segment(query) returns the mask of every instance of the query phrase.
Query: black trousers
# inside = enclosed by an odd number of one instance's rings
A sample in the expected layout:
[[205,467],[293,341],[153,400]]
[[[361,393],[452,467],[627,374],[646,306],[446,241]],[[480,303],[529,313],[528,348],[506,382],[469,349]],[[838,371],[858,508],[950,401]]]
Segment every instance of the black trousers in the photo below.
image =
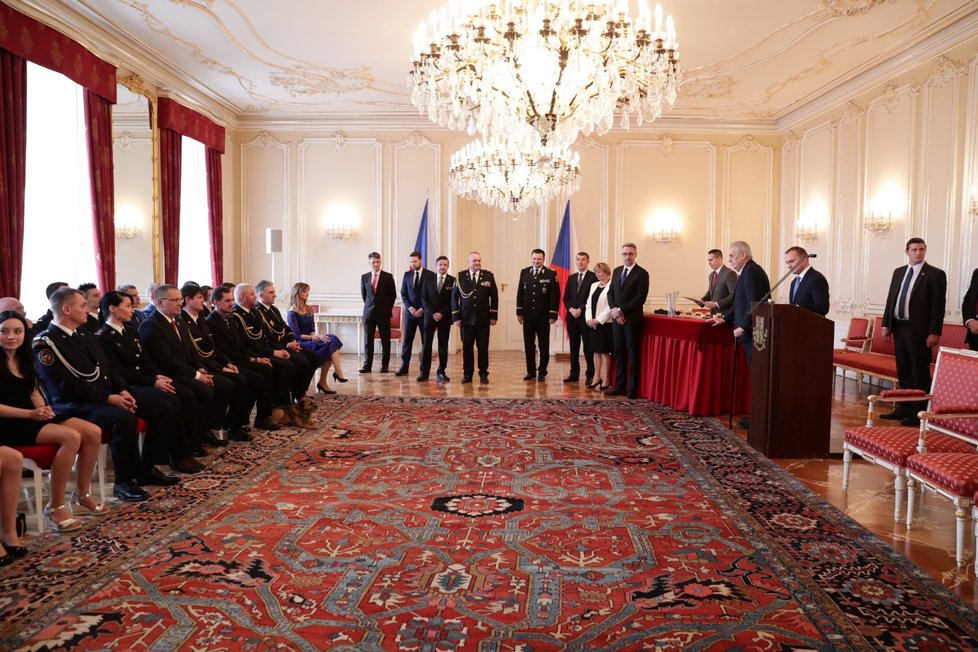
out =
[[627,318],[626,324],[619,324],[617,321],[613,322],[613,332],[616,372],[616,389],[630,393],[638,392],[640,373],[640,343],[643,324],[642,315],[635,318]]
[[186,433],[188,443],[192,449],[200,449],[204,431],[210,427],[211,410],[215,400],[215,388],[193,378],[180,377],[172,379],[174,386],[182,389],[181,395],[185,397],[188,392],[193,395],[193,400],[186,402],[181,401],[184,409],[190,413],[189,428]]
[[483,325],[461,326],[461,331],[463,354],[463,375],[472,377],[474,369],[474,346],[478,347],[478,367],[480,376],[488,376],[489,356],[489,344],[490,324]]
[[444,372],[448,361],[448,348],[452,322],[446,315],[438,322],[431,318],[426,318],[425,325],[420,374],[425,375],[430,375],[434,340],[436,334],[438,339],[438,372]]
[[136,415],[124,409],[106,404],[85,403],[68,410],[55,409],[59,417],[78,417],[91,422],[104,429],[110,430],[111,436],[109,444],[117,483],[138,479],[140,467]]
[[168,464],[172,458],[187,457],[190,453],[184,434],[184,423],[181,417],[182,409],[180,400],[176,394],[170,394],[151,386],[141,385],[128,388],[137,402],[136,415],[146,421],[148,428],[141,455],[141,471],[148,471],[153,465]]
[[379,331],[382,347],[382,357],[381,368],[386,370],[389,366],[391,345],[391,331],[390,327],[391,317],[392,316],[388,315],[384,318],[369,318],[364,320],[364,348],[366,352],[364,364],[365,368],[369,369],[372,367],[374,354],[374,338],[375,332]]
[[[269,417],[272,411],[275,386],[274,366],[255,362],[242,361],[235,365],[243,372],[249,372],[247,376],[250,389],[255,392],[256,402],[256,419]],[[279,381],[283,386],[287,396],[289,384],[283,381]]]
[[575,318],[568,313],[566,319],[570,350],[570,376],[577,378],[580,374],[580,367],[579,356],[582,344],[586,366],[585,377],[592,380],[594,373],[594,355],[587,336],[587,326],[584,311],[579,318]]
[[301,347],[298,351],[287,349],[293,368],[292,383],[291,387],[293,400],[297,401],[305,395],[309,388],[312,379],[316,371],[319,367],[318,357],[311,351]]
[[[910,322],[893,319],[892,324],[893,337],[898,379],[901,389],[919,389],[929,393],[931,383],[930,370],[931,349],[926,345],[926,334],[914,334]],[[915,415],[918,411],[926,409],[926,401],[902,404]]]
[[426,335],[426,320],[424,316],[420,317],[411,316],[405,309],[405,328],[401,354],[402,362],[402,369],[409,370],[411,356],[413,351],[413,345],[416,333],[419,332],[423,347]]
[[[546,375],[549,361],[550,327],[549,318],[545,316],[525,317],[522,324],[526,362],[527,374],[538,374]],[[537,363],[537,347],[539,347],[539,363]]]
[[223,377],[232,383],[232,391],[225,421],[225,425],[229,428],[238,428],[248,425],[250,418],[250,414],[256,402],[257,393],[260,389],[261,379],[260,375],[248,369],[239,368],[239,373],[235,373],[223,371],[216,372],[215,376]]

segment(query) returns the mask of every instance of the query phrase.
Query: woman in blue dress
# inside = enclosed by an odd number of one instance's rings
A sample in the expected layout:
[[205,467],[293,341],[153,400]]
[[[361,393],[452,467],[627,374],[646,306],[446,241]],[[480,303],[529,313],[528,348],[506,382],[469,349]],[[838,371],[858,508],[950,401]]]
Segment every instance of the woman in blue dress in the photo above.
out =
[[335,335],[329,334],[321,336],[316,333],[313,312],[308,309],[307,302],[311,286],[303,282],[293,284],[290,294],[290,301],[287,321],[301,346],[314,352],[317,356],[320,363],[320,378],[316,387],[325,394],[335,394],[336,390],[331,390],[328,385],[328,372],[332,366],[334,380],[341,383],[347,382],[341,367],[340,352],[343,343]]

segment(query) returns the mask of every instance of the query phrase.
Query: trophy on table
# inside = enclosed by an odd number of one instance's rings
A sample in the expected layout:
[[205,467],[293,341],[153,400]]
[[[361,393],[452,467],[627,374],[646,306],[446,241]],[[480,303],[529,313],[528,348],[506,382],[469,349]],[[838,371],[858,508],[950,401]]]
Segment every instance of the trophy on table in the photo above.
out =
[[666,297],[668,316],[673,317],[677,315],[676,305],[679,295],[679,291],[666,292]]

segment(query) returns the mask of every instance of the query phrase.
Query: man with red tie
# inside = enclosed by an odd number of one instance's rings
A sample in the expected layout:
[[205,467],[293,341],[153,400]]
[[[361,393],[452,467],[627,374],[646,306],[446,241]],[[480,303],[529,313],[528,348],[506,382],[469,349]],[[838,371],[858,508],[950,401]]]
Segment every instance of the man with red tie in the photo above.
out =
[[393,275],[382,270],[382,260],[379,252],[372,252],[367,256],[371,270],[361,276],[361,294],[364,302],[363,317],[366,356],[363,367],[359,370],[361,374],[371,373],[374,353],[374,336],[379,330],[382,348],[382,356],[381,373],[388,373],[391,343],[391,318],[397,292]]
[[594,272],[589,270],[590,259],[588,253],[583,251],[576,254],[575,260],[577,271],[569,275],[562,298],[566,309],[566,323],[570,346],[570,374],[564,379],[565,383],[578,382],[580,373],[579,353],[583,342],[585,364],[586,362],[585,379],[587,385],[592,384],[594,373],[594,355],[588,342],[585,315],[586,304],[589,294],[590,286],[598,280]]
[[708,279],[708,289],[701,299],[699,306],[710,309],[713,314],[722,313],[729,309],[733,302],[733,295],[738,279],[737,273],[724,264],[722,251],[718,249],[713,249],[708,252],[707,263],[711,270]]
[[969,288],[963,300],[962,309],[962,313],[964,324],[968,329],[966,336],[966,341],[972,351],[978,351],[978,267],[973,272]]

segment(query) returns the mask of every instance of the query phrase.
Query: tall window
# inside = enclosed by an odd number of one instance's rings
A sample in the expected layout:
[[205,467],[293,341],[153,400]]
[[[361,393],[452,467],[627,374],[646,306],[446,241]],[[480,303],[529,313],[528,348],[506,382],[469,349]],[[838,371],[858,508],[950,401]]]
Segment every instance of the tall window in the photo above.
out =
[[63,281],[74,287],[84,282],[97,282],[93,233],[91,199],[84,113],[84,96],[82,87],[60,74],[28,62],[27,103],[25,218],[21,300],[30,318],[37,318],[49,308],[44,289],[52,281]]
[[207,185],[205,145],[188,137],[182,137],[180,237],[179,258],[179,270],[180,284],[190,279],[201,284],[211,284],[211,257],[208,218]]

